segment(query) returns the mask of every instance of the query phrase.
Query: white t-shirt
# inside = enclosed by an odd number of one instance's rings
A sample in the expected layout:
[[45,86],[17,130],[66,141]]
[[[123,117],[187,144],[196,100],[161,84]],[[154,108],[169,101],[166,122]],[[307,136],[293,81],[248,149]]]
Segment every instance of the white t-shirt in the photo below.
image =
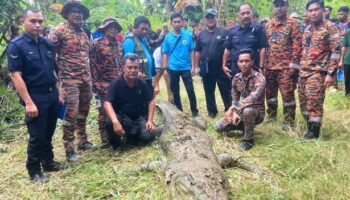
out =
[[161,47],[160,47],[156,48],[156,49],[153,54],[154,61],[155,63],[155,67],[158,69],[162,67],[162,58]]

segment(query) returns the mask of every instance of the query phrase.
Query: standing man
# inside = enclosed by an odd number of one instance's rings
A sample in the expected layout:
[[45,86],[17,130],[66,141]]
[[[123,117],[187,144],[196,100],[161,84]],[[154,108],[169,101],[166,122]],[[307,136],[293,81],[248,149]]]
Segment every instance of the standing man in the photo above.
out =
[[163,57],[163,67],[165,70],[169,70],[170,76],[170,80],[171,90],[173,94],[175,106],[180,110],[183,111],[180,96],[180,77],[181,77],[185,86],[190,103],[190,107],[193,117],[196,117],[198,114],[197,103],[191,73],[192,69],[192,75],[196,74],[195,73],[194,62],[194,46],[191,34],[184,30],[181,30],[183,21],[182,15],[179,13],[174,13],[170,16],[171,24],[173,27],[174,31],[169,33],[166,37],[163,43],[162,49]]
[[325,6],[324,11],[324,19],[330,21],[334,23],[336,23],[339,21],[335,18],[331,18],[331,16],[333,9],[331,6]]
[[[338,13],[338,19],[337,23],[336,23],[340,31],[340,36],[342,42],[343,40],[343,39],[345,35],[347,30],[350,29],[350,23],[348,18],[349,12],[349,7],[345,6],[343,6],[339,8]],[[338,83],[337,76],[335,76],[334,90],[332,91],[336,91],[340,88],[338,88]],[[340,44],[342,47],[342,43]]]
[[350,94],[350,48],[349,50],[350,44],[350,30],[347,30],[347,31],[344,37],[342,45],[341,58],[339,63],[339,67],[344,69],[345,91],[345,96],[349,96]]
[[[240,25],[231,30],[224,44],[225,49],[223,57],[223,63],[222,67],[225,74],[230,78],[234,77],[240,71],[237,65],[238,55],[239,51],[243,49],[252,49],[252,55],[254,60],[254,64],[253,69],[257,71],[264,68],[265,60],[266,49],[268,46],[268,44],[266,36],[261,25],[257,25],[252,23],[252,7],[249,3],[244,3],[239,6],[237,14],[239,15]],[[231,58],[231,70],[227,66],[229,58]]]
[[265,73],[266,82],[266,87],[267,113],[270,120],[275,120],[277,116],[278,100],[278,89],[280,90],[283,101],[284,122],[282,128],[286,128],[285,125],[294,125],[296,104],[295,99],[294,91],[296,87],[297,81],[296,77],[300,66],[301,52],[302,51],[301,44],[302,36],[299,28],[301,24],[296,20],[287,16],[288,10],[288,0],[273,0],[273,13],[275,17],[266,25],[266,34],[268,39],[269,45],[267,53],[267,61]]
[[104,103],[104,108],[108,117],[108,120],[106,125],[110,139],[110,143],[112,146],[114,155],[119,155],[121,151],[121,137],[125,137],[136,145],[140,142],[147,143],[151,142],[155,139],[154,130],[155,132],[155,127],[153,123],[153,118],[155,110],[155,104],[152,93],[149,90],[147,85],[142,79],[138,78],[139,64],[138,56],[135,54],[125,54],[122,60],[123,70],[124,73],[112,82],[109,89],[106,100]]
[[222,56],[224,52],[224,47],[223,45],[225,41],[229,31],[223,27],[218,27],[217,22],[217,12],[213,9],[208,9],[205,13],[205,23],[206,27],[198,36],[196,44],[195,53],[195,66],[200,67],[200,74],[202,77],[206,100],[208,116],[212,118],[215,118],[218,112],[215,97],[215,93],[216,83],[218,85],[223,102],[224,103],[225,111],[230,107],[231,103],[230,90],[231,86],[230,79],[226,77],[226,76],[222,70]]
[[252,69],[254,61],[250,50],[241,50],[238,54],[238,65],[241,71],[233,78],[232,85],[232,105],[225,114],[223,118],[218,121],[215,125],[215,129],[220,132],[232,130],[243,130],[243,139],[240,145],[240,149],[245,152],[254,146],[254,126],[263,122],[265,113],[264,104],[264,98],[266,82],[264,75]]
[[129,33],[126,37],[123,43],[123,53],[124,55],[128,53],[134,53],[138,55],[140,63],[140,68],[139,77],[145,80],[152,94],[154,94],[154,89],[152,83],[152,76],[156,75],[156,72],[152,56],[151,50],[146,38],[151,26],[149,19],[144,16],[137,16],[134,21],[134,27],[133,32]]
[[110,84],[118,75],[122,74],[122,68],[121,64],[122,54],[122,44],[117,41],[116,34],[123,30],[117,20],[111,17],[107,17],[103,22],[102,26],[97,29],[102,32],[104,36],[101,38],[94,40],[91,46],[90,55],[91,67],[92,75],[93,89],[96,94],[96,98],[97,106],[99,114],[98,119],[99,127],[99,131],[101,139],[101,147],[105,147],[109,144],[107,132],[105,126],[106,115],[102,106],[106,98],[107,92]]
[[309,14],[311,25],[307,27],[303,35],[303,39],[302,43],[303,47],[300,72],[299,75],[298,92],[299,94],[301,111],[306,122],[307,120],[308,130],[302,139],[307,140],[314,139],[319,137],[323,114],[323,105],[325,97],[325,92],[326,88],[332,85],[340,56],[340,34],[338,28],[331,22],[323,19],[324,1],[312,0],[307,3],[306,8]]
[[67,161],[76,161],[80,158],[75,151],[74,142],[75,138],[74,133],[77,129],[78,143],[78,149],[85,150],[96,148],[93,144],[88,141],[88,137],[86,131],[86,121],[90,108],[90,103],[92,95],[92,90],[91,75],[89,59],[89,38],[82,28],[82,21],[87,19],[89,16],[89,10],[77,1],[67,1],[60,14],[69,22],[60,24],[49,33],[49,38],[53,43],[57,53],[57,61],[59,78],[62,85],[65,102],[67,105],[67,112],[63,124],[63,141],[66,152]]
[[21,99],[21,103],[25,106],[25,110],[26,116],[25,120],[29,134],[27,154],[28,155],[26,165],[30,178],[33,182],[42,183],[48,181],[48,177],[42,174],[42,168],[45,171],[56,171],[64,169],[66,166],[58,162],[54,161],[54,156],[52,143],[52,139],[56,126],[59,103],[64,103],[63,97],[60,88],[55,71],[55,65],[53,49],[51,42],[39,35],[42,33],[43,27],[44,17],[41,11],[35,8],[29,8],[23,11],[22,23],[25,30],[24,34],[10,41],[7,48],[8,68],[14,85]]

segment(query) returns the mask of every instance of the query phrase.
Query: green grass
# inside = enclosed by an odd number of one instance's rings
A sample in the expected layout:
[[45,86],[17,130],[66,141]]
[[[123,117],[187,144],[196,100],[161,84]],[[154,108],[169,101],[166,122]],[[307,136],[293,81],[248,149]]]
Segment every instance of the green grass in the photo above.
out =
[[[215,121],[207,118],[203,87],[200,78],[195,78],[195,84],[200,113],[208,122],[208,133],[213,140],[214,148],[217,153],[225,152],[235,156],[243,158],[247,161],[272,171],[272,177],[259,176],[241,169],[233,168],[225,170],[231,184],[230,197],[234,199],[350,199],[350,151],[349,136],[350,122],[348,102],[341,92],[333,93],[328,92],[325,104],[325,117],[320,140],[309,142],[298,142],[298,137],[302,135],[305,130],[305,125],[298,108],[297,113],[297,127],[295,131],[282,132],[277,129],[279,121],[271,123],[264,123],[256,128],[256,146],[249,152],[239,152],[238,147],[240,139],[240,133],[221,135],[215,132],[212,127]],[[134,171],[138,166],[149,161],[165,159],[157,142],[143,148],[130,148],[119,157],[112,157],[110,149],[101,149],[91,152],[80,152],[82,160],[77,163],[71,164],[67,170],[55,173],[50,173],[50,183],[42,185],[30,184],[25,167],[27,139],[25,126],[12,131],[20,132],[11,143],[0,142],[0,199],[153,199],[185,199],[179,196],[172,196],[166,185],[163,171],[151,172],[140,172]],[[97,128],[96,110],[93,106],[89,119],[88,131],[92,142],[100,143]],[[65,161],[64,149],[61,141],[62,133],[58,127],[54,139],[55,155],[57,160]],[[182,98],[185,111],[189,114],[189,103],[183,86],[181,86]],[[220,112],[224,111],[218,92],[217,96]],[[165,88],[157,99],[166,99]],[[281,110],[279,110],[279,118],[281,118]]]

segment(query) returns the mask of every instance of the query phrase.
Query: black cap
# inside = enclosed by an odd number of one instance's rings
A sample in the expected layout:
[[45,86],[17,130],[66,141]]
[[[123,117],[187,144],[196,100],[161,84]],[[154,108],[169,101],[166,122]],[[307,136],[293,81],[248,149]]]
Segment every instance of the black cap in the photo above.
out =
[[217,14],[215,10],[216,9],[211,8],[209,9],[207,9],[204,14],[204,17],[207,18],[207,16],[212,15],[212,16],[216,16]]
[[273,0],[273,4],[284,4],[288,5],[288,0]]

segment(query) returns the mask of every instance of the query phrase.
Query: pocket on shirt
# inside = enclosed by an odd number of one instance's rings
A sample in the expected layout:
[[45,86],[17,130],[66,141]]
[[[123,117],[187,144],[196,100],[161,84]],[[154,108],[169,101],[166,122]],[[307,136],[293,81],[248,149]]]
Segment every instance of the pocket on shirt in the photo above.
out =
[[40,59],[40,56],[37,54],[27,54],[26,57],[29,61],[36,61]]

